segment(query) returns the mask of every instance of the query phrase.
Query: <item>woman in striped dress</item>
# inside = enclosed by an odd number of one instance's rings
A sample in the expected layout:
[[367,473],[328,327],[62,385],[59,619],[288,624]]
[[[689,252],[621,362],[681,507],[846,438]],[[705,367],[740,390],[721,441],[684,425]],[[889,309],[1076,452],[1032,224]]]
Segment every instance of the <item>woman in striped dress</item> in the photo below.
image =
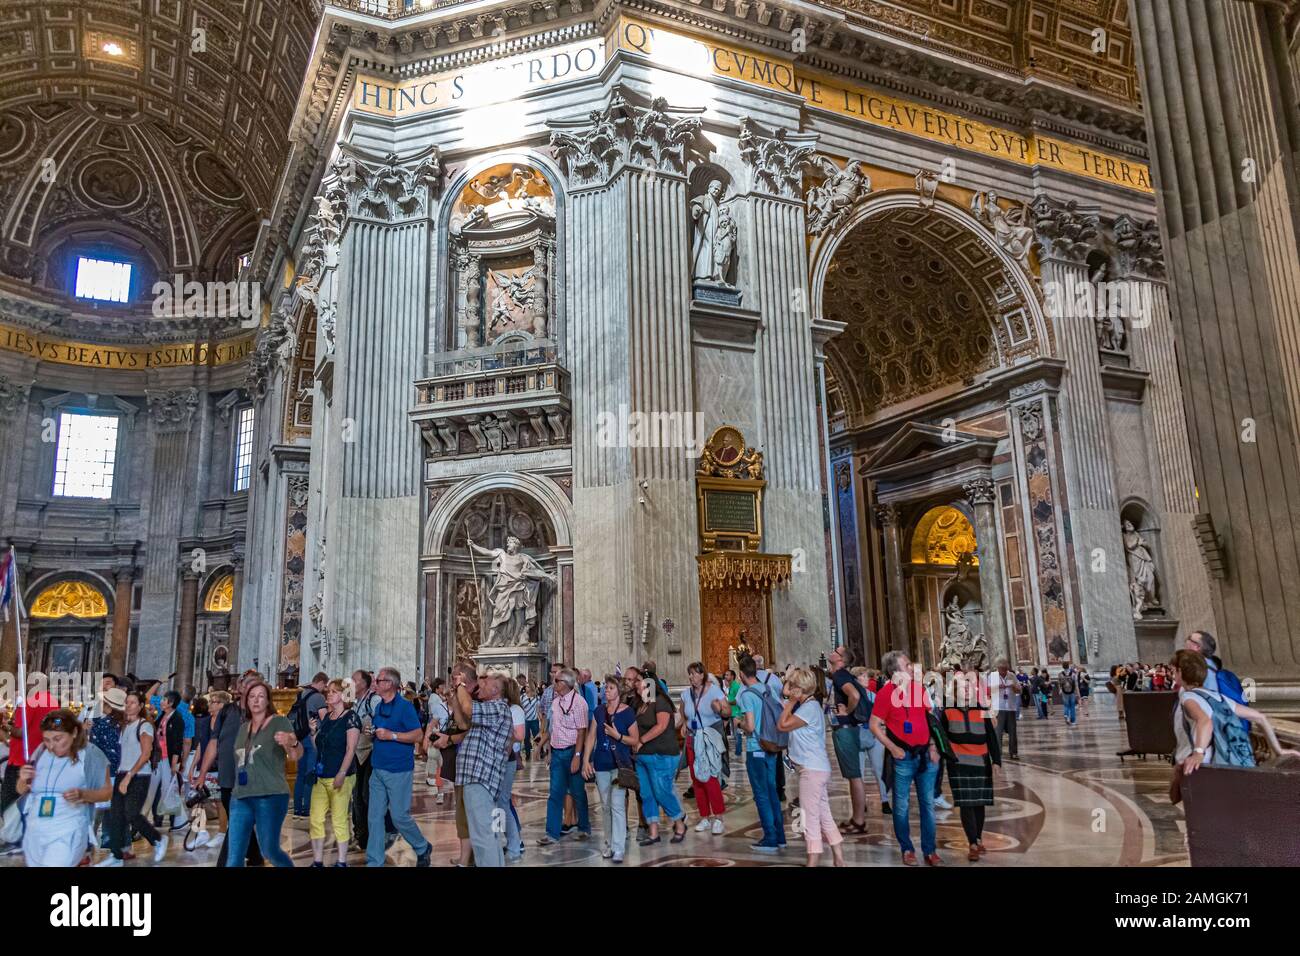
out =
[[991,714],[981,696],[982,683],[978,670],[972,669],[962,674],[955,684],[956,699],[943,708],[940,719],[952,749],[948,759],[949,778],[955,807],[959,808],[963,827],[969,843],[968,860],[976,863],[985,851],[982,838],[986,807],[993,805],[993,764],[1001,765],[1000,743]]

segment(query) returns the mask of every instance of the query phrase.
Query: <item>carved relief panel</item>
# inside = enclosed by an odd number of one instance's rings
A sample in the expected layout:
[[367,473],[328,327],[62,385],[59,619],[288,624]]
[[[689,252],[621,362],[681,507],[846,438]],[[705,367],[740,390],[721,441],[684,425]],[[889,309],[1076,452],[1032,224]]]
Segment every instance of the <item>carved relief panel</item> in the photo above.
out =
[[457,198],[450,221],[451,282],[453,327],[447,340],[457,349],[470,349],[519,341],[554,339],[557,330],[553,328],[557,296],[552,277],[555,273],[555,197],[549,184],[537,170],[524,165],[502,163],[481,172],[466,185]]

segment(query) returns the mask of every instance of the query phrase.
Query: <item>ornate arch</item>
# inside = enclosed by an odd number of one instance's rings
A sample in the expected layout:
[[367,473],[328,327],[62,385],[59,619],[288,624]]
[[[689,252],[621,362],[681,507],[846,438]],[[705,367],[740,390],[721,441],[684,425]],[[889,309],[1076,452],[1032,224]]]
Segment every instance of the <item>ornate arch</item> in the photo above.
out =
[[1053,354],[1055,346],[1054,331],[1046,314],[1036,278],[995,242],[987,228],[966,209],[942,197],[927,195],[915,190],[895,189],[874,193],[858,205],[848,217],[835,228],[815,239],[810,250],[810,284],[813,321],[818,322],[824,319],[824,289],[830,268],[841,245],[856,228],[898,210],[920,210],[949,222],[978,241],[988,255],[998,261],[1009,286],[1008,303],[1013,298],[1025,308],[1027,322],[1042,355]]
[[454,486],[435,503],[426,521],[423,538],[423,556],[434,556],[445,551],[455,518],[465,506],[484,493],[499,490],[515,491],[532,499],[542,508],[553,529],[556,548],[571,548],[573,543],[574,515],[570,501],[557,485],[549,479],[535,474],[518,472],[496,472],[470,478]]
[[115,591],[113,585],[99,573],[87,570],[63,570],[46,573],[27,583],[24,602],[30,614],[34,609],[38,599],[50,589],[69,583],[78,583],[86,586],[93,590],[103,602],[105,612],[102,616],[97,614],[93,616],[94,620],[111,621],[115,609],[114,604]]

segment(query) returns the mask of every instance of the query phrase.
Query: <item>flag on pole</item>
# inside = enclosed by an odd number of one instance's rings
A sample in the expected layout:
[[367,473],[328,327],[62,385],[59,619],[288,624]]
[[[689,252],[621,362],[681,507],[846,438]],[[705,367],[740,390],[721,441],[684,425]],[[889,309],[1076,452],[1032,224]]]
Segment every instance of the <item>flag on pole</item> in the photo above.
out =
[[7,552],[0,556],[0,619],[6,623],[9,619],[11,606],[16,608],[19,596],[16,573],[16,559],[12,545]]
[[[7,553],[0,557],[0,619],[7,623],[10,617],[10,609],[14,610],[18,665],[18,688],[19,700],[15,704],[23,709],[23,746],[24,762],[30,759],[30,740],[26,691],[27,686],[22,628],[22,619],[25,615],[17,573],[16,553],[11,545]],[[0,630],[0,642],[3,638],[3,630]]]

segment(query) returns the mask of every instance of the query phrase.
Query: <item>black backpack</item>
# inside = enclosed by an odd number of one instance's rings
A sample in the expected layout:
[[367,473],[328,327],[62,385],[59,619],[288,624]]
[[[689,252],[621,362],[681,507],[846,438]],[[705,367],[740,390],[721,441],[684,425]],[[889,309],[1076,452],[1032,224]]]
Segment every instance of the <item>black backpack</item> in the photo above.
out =
[[1074,679],[1068,676],[1062,676],[1060,687],[1062,694],[1074,694],[1076,691],[1076,685]]
[[314,687],[309,686],[301,690],[287,716],[299,741],[305,740],[310,735],[310,722],[307,707],[307,699],[316,692]]

